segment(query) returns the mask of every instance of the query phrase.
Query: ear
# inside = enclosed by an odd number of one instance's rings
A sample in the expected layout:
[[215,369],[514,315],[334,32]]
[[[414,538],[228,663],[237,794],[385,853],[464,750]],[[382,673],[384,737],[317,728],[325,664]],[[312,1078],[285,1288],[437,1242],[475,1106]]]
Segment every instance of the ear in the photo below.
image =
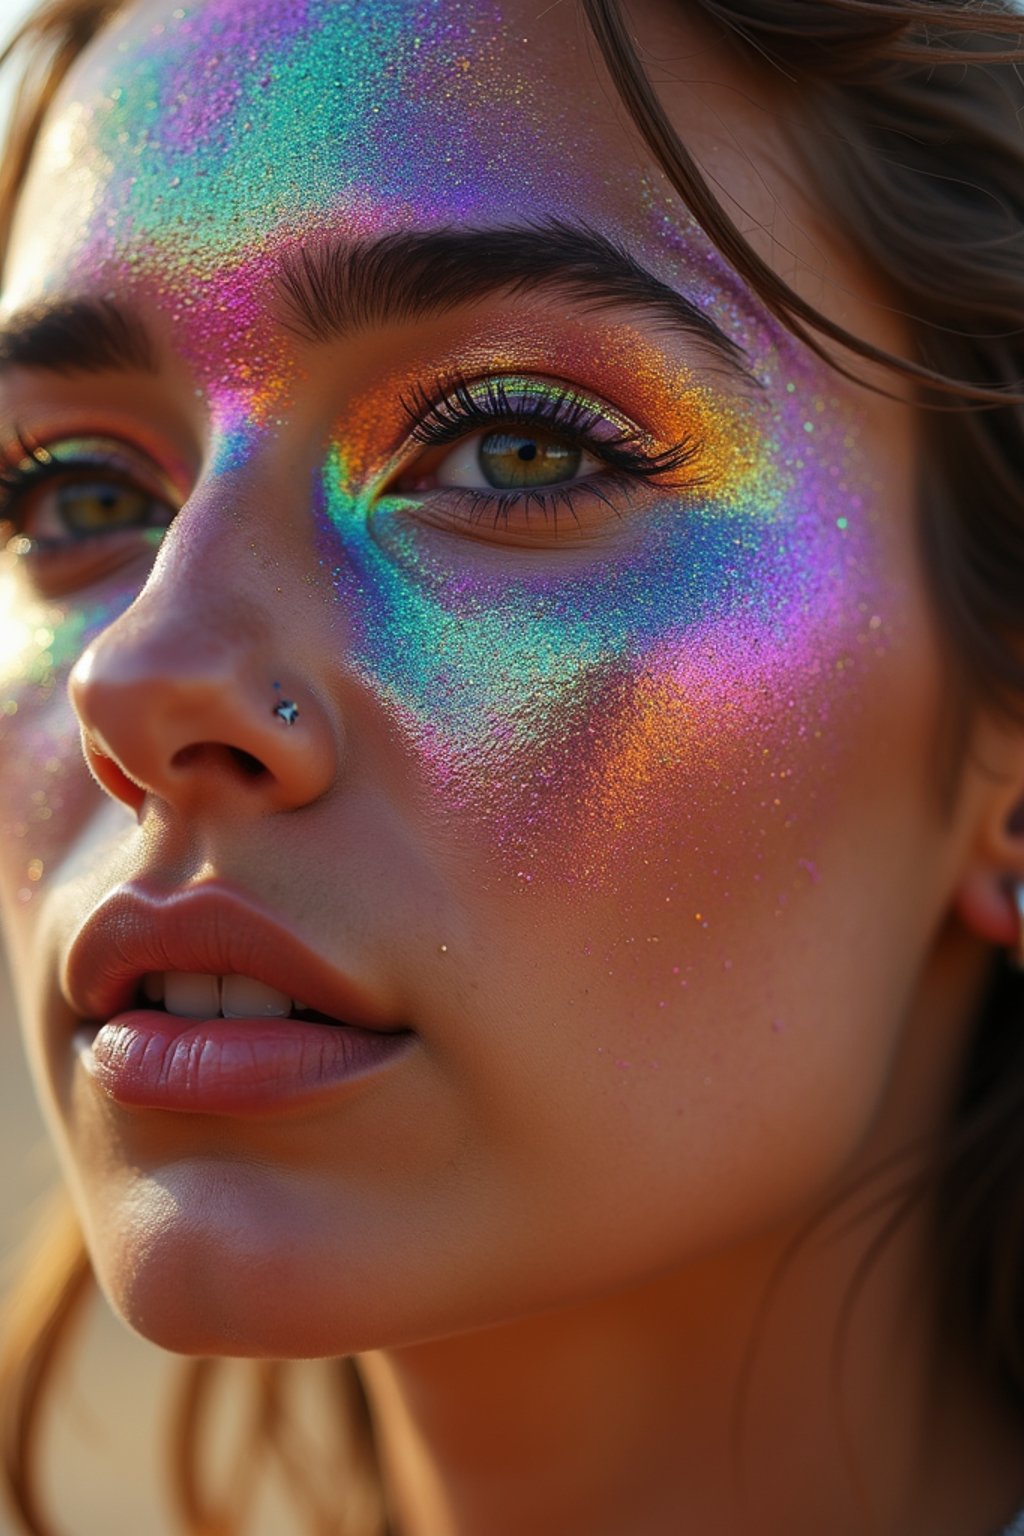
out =
[[1024,885],[1024,770],[1023,766],[1009,781],[1002,779],[991,787],[982,815],[972,853],[956,891],[955,906],[960,918],[969,930],[994,945],[1017,948],[1021,941],[1024,907],[1018,905],[1017,888]]

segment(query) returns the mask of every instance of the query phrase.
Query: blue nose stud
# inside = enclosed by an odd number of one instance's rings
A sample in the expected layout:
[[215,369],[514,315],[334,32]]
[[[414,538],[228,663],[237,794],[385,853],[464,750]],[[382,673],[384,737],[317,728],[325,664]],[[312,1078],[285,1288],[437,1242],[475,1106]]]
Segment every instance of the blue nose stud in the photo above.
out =
[[[273,714],[290,726],[294,724],[299,714],[298,706],[293,701],[282,699],[273,708]],[[273,682],[274,690],[280,690],[279,682]]]

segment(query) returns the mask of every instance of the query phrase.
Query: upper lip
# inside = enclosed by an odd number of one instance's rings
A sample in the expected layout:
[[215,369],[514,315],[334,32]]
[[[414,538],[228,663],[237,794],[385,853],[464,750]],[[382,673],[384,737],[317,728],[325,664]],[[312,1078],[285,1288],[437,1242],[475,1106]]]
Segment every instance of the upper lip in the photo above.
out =
[[63,966],[62,992],[78,1016],[92,1020],[108,1020],[134,1002],[145,973],[167,971],[242,975],[254,978],[316,1010],[347,1023],[389,1032],[403,1028],[354,982],[281,923],[235,892],[209,882],[180,891],[156,895],[133,883],[119,887],[99,902],[71,941]]

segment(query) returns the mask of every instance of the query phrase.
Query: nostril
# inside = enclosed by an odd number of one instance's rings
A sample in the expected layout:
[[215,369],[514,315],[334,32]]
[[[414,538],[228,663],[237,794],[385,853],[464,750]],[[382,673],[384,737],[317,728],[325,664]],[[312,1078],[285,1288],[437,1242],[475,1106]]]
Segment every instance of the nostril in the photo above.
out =
[[233,762],[249,777],[259,777],[265,775],[268,771],[263,763],[254,755],[242,749],[229,744],[208,743],[195,743],[179,750],[171,760],[176,768],[197,767],[205,760],[226,756]]
[[263,776],[267,771],[265,765],[256,757],[243,749],[231,747],[229,751],[245,772],[252,777]]

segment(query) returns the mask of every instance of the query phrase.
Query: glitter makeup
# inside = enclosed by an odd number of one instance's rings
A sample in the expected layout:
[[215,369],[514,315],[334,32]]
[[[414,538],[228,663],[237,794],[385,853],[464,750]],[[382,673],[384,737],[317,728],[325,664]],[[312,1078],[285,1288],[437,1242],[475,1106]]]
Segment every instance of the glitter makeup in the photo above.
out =
[[[696,433],[690,487],[667,493],[653,483],[605,512],[613,533],[581,548],[552,531],[546,559],[527,563],[500,523],[490,528],[497,552],[473,562],[459,542],[457,505],[444,521],[445,493],[380,499],[370,513],[361,506],[340,447],[324,475],[323,516],[338,543],[334,577],[348,622],[353,657],[371,686],[382,691],[443,803],[482,815],[524,878],[554,845],[563,877],[603,880],[622,853],[621,839],[641,837],[711,772],[726,774],[736,741],[751,743],[786,716],[791,698],[803,701],[789,724],[803,734],[825,721],[874,589],[856,422],[838,400],[815,392],[811,371],[795,371],[783,389],[756,404],[719,399],[699,386],[691,411]],[[677,414],[686,389],[679,376],[661,419]],[[488,538],[485,514],[477,522],[479,538]]]
[[[656,843],[673,806],[756,775],[783,783],[794,745],[826,730],[831,709],[864,655],[881,649],[890,597],[879,575],[871,472],[858,447],[860,421],[849,392],[761,313],[702,234],[646,182],[623,188],[586,146],[594,126],[568,108],[492,3],[354,4],[323,0],[241,6],[233,0],[125,16],[55,119],[40,150],[38,178],[66,189],[23,232],[6,308],[81,288],[111,292],[159,317],[163,341],[187,367],[206,426],[204,484],[247,473],[308,392],[336,393],[306,510],[339,613],[339,655],[382,703],[444,814],[484,823],[506,870],[527,885],[542,871],[574,883],[607,881],[626,844]],[[522,294],[380,347],[370,377],[342,367],[344,336],[322,357],[285,321],[273,282],[284,260],[324,239],[362,240],[396,230],[541,221],[570,212],[639,252],[739,345],[750,383],[624,316]],[[456,369],[481,394],[501,386],[513,425],[524,392],[550,400],[567,391],[587,401],[593,437],[691,445],[677,486],[625,472],[615,486],[559,488],[563,538],[542,489],[531,503],[545,537],[522,549],[508,536],[523,510],[511,495],[495,527],[452,490],[396,491],[387,479],[422,451],[407,403],[433,400]],[[96,627],[69,603],[60,649],[66,654]],[[6,680],[39,676],[39,656],[7,665]],[[571,537],[589,496],[587,537]]]

